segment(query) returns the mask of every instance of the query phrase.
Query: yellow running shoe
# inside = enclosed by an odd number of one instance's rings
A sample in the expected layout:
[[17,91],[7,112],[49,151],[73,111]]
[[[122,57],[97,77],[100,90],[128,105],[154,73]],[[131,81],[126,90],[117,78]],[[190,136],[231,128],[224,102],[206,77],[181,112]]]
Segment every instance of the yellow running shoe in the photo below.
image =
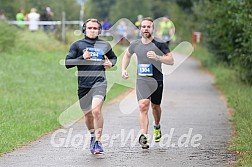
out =
[[160,142],[161,136],[162,136],[161,133],[161,128],[160,127],[158,128],[157,129],[154,125],[154,141],[156,142]]

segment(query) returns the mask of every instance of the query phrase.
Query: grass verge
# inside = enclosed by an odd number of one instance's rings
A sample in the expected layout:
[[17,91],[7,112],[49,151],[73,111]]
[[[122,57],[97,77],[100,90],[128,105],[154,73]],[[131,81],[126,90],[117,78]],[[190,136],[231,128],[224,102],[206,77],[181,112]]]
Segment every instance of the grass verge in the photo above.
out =
[[[76,68],[68,70],[62,65],[59,64],[60,60],[64,59],[71,44],[65,45],[54,39],[51,35],[47,35],[40,31],[32,33],[28,31],[18,31],[16,42],[8,51],[2,52],[0,56],[1,60],[0,73],[0,120],[0,155],[16,148],[36,139],[49,132],[60,127],[58,120],[59,115],[66,109],[78,100],[77,93],[77,78],[75,75]],[[109,92],[107,100],[111,100],[125,91],[127,87],[116,85]],[[118,79],[118,75],[108,78],[112,82],[116,82]],[[117,47],[113,49],[118,54],[122,53],[122,48]]]
[[216,79],[216,84],[217,88],[221,90],[227,99],[228,105],[233,111],[232,114],[232,121],[235,128],[234,136],[231,140],[231,145],[230,143],[229,149],[238,153],[238,160],[236,166],[242,166],[246,167],[248,166],[252,166],[252,102],[251,104],[252,96],[252,86],[245,84],[240,81],[238,76],[239,74],[236,70],[232,68],[220,63],[216,63],[212,54],[208,50],[204,48],[199,46],[194,51],[193,55],[201,61],[203,66],[207,68],[214,75]]

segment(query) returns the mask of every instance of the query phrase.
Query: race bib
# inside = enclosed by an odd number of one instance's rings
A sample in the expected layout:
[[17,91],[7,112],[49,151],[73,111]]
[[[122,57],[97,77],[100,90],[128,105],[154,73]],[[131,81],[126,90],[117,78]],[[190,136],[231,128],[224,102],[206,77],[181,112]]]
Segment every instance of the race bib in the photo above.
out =
[[153,69],[152,64],[138,64],[138,75],[141,76],[153,76]]
[[85,49],[91,53],[91,56],[89,60],[96,61],[102,61],[103,59],[103,54],[104,56],[103,51],[103,50],[99,48],[87,48]]

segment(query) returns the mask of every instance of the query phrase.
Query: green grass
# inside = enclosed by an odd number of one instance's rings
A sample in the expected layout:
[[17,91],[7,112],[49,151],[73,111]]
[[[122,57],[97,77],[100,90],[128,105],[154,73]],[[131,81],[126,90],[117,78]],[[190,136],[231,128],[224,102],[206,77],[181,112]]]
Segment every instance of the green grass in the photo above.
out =
[[59,64],[60,59],[64,58],[66,51],[65,47],[54,39],[47,36],[41,32],[32,33],[25,31],[20,34],[16,47],[15,47],[8,53],[1,54],[1,62],[0,93],[0,107],[1,105],[0,114],[1,119],[0,128],[1,133],[0,142],[0,153],[12,150],[18,146],[39,137],[45,133],[59,127],[57,120],[58,115],[70,104],[74,102],[76,98],[73,93],[75,93],[76,84],[72,81],[76,78],[68,72],[64,67]]
[[227,99],[228,107],[233,109],[232,117],[232,121],[234,125],[235,130],[233,139],[231,139],[231,143],[229,149],[232,151],[238,152],[238,160],[236,166],[252,166],[252,102],[251,104],[252,98],[252,86],[242,83],[239,79],[238,74],[236,70],[232,68],[220,63],[216,63],[212,54],[208,52],[205,48],[201,47],[197,47],[193,55],[201,60],[203,66],[210,70],[211,73],[213,73],[216,79],[216,85],[223,93]]
[[[59,115],[66,109],[78,100],[77,95],[77,78],[75,75],[76,68],[68,70],[62,65],[59,64],[60,60],[64,59],[68,51],[70,44],[65,45],[60,43],[52,37],[41,32],[32,33],[28,31],[20,31],[18,34],[17,45],[7,52],[1,53],[0,80],[0,119],[1,117],[0,126],[0,155],[36,139],[49,132],[60,127],[58,120]],[[111,91],[109,92],[107,100],[111,100],[126,90],[127,87],[115,85]],[[109,80],[115,82],[119,76],[107,78]],[[114,52],[120,53],[123,49],[116,47]]]

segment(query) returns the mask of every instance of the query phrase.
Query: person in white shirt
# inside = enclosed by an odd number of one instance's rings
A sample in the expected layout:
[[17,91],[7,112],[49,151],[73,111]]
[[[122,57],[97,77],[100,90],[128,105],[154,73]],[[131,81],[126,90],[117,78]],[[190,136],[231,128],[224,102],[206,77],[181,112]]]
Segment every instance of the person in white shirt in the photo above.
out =
[[29,26],[29,30],[33,32],[38,30],[39,29],[39,25],[38,23],[40,16],[37,12],[36,14],[36,9],[34,8],[32,8],[30,12],[30,14],[29,12],[27,19],[28,17],[28,21],[30,21]]

